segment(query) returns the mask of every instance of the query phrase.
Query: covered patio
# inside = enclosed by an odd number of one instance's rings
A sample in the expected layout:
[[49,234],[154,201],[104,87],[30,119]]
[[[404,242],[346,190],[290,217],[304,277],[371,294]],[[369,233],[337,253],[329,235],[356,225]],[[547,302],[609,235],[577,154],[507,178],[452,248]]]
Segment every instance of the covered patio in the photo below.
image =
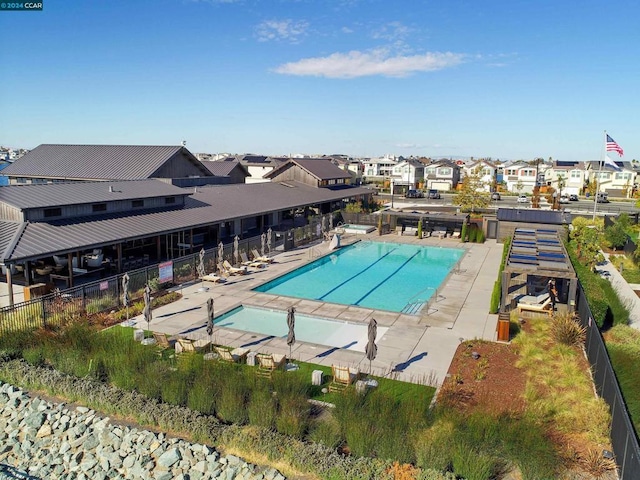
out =
[[538,296],[547,292],[547,284],[551,279],[555,280],[557,293],[557,305],[559,309],[566,310],[571,312],[575,310],[578,280],[567,253],[559,234],[555,229],[544,229],[516,228],[512,240],[502,275],[501,312],[505,313],[517,308],[519,300],[525,296]]

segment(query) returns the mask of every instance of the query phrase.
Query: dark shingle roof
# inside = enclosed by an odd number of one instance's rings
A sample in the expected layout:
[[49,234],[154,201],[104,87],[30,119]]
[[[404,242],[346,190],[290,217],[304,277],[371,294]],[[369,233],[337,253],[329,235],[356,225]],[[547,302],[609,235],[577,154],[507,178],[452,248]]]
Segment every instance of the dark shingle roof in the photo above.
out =
[[221,186],[201,187],[187,199],[185,208],[161,211],[149,211],[132,214],[124,213],[94,217],[87,217],[64,221],[24,223],[24,230],[15,244],[8,245],[1,257],[7,260],[17,260],[73,251],[148,236],[173,232],[192,227],[204,226],[231,219],[249,217],[276,211],[296,208],[310,204],[338,200],[350,196],[362,194],[370,195],[370,189],[355,187],[333,190],[308,186],[298,182],[289,181],[285,183],[234,184]]
[[76,182],[45,184],[21,185],[13,185],[0,188],[0,203],[5,203],[21,209],[101,202],[147,198],[175,195],[185,195],[190,193],[189,191],[159,180],[149,179],[145,180],[90,182]]
[[95,145],[73,145],[43,144],[30,151],[4,170],[2,174],[14,176],[79,179],[120,179],[120,180],[149,178],[166,162],[182,149],[197,162],[194,156],[181,146],[155,146]]

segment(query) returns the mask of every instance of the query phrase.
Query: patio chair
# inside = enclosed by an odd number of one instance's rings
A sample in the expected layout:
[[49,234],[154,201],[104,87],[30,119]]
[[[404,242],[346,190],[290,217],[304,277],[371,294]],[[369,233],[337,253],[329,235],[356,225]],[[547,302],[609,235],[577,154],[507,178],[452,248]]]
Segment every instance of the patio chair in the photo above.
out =
[[224,347],[218,346],[214,346],[215,350],[218,354],[221,359],[228,362],[233,363],[244,363],[248,354],[250,350],[243,348],[238,348],[232,349]]
[[221,283],[226,281],[226,279],[220,275],[214,274],[216,273],[209,273],[211,274],[207,274],[200,278],[204,281],[212,282],[217,283]]
[[453,232],[452,237],[453,238],[460,238],[461,236],[461,230],[456,228]]
[[333,379],[329,386],[329,391],[333,392],[337,392],[342,391],[357,380],[359,375],[359,370],[347,367],[332,365],[332,373]]
[[176,353],[198,353],[205,349],[210,343],[209,340],[195,340],[187,338],[181,337],[177,339],[176,348]]
[[242,275],[246,274],[248,270],[246,266],[238,267],[234,267],[226,260],[224,260],[223,265],[229,274],[234,275]]
[[526,295],[519,298],[517,306],[519,315],[524,311],[528,311],[551,314],[552,312],[550,308],[552,301],[549,293],[543,293],[536,296],[530,295]]
[[174,348],[176,342],[178,338],[176,337],[169,337],[166,333],[162,332],[153,332],[153,336],[156,341],[156,344],[163,349],[170,348]]
[[273,262],[273,258],[266,256],[261,256],[257,249],[253,248],[251,251],[253,258],[254,261],[258,261],[266,263],[271,263]]
[[264,262],[256,260],[249,260],[246,253],[244,252],[240,252],[241,264],[244,266],[246,266],[254,268],[264,268],[269,264],[266,262]]
[[258,375],[267,377],[271,377],[272,373],[276,370],[284,365],[286,361],[286,356],[281,354],[273,354],[259,353],[255,356],[258,362]]

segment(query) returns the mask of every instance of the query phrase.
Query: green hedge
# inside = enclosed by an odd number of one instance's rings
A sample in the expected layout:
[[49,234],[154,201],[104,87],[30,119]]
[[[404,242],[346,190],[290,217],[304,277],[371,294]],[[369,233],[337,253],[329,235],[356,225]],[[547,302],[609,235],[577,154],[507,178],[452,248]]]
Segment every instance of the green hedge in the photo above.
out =
[[502,258],[498,274],[498,278],[494,284],[490,304],[490,313],[495,314],[499,312],[500,306],[502,287],[502,273],[506,264],[506,260],[510,246],[511,242],[511,238],[504,239]]

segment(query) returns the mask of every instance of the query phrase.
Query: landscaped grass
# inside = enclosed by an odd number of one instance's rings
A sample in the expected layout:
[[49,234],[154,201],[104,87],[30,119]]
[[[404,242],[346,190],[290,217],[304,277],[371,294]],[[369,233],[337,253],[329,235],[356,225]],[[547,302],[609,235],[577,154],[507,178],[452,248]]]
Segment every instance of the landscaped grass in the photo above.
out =
[[[640,269],[633,259],[623,254],[618,254],[616,255],[610,255],[610,261],[622,275],[625,280],[629,283],[636,284],[640,284]],[[621,270],[620,265],[623,265]]]
[[640,331],[624,325],[620,325],[614,327],[605,333],[606,346],[618,381],[624,396],[626,404],[636,431],[640,431],[640,395],[636,394],[640,391],[640,375],[638,375],[638,361],[640,358]]

